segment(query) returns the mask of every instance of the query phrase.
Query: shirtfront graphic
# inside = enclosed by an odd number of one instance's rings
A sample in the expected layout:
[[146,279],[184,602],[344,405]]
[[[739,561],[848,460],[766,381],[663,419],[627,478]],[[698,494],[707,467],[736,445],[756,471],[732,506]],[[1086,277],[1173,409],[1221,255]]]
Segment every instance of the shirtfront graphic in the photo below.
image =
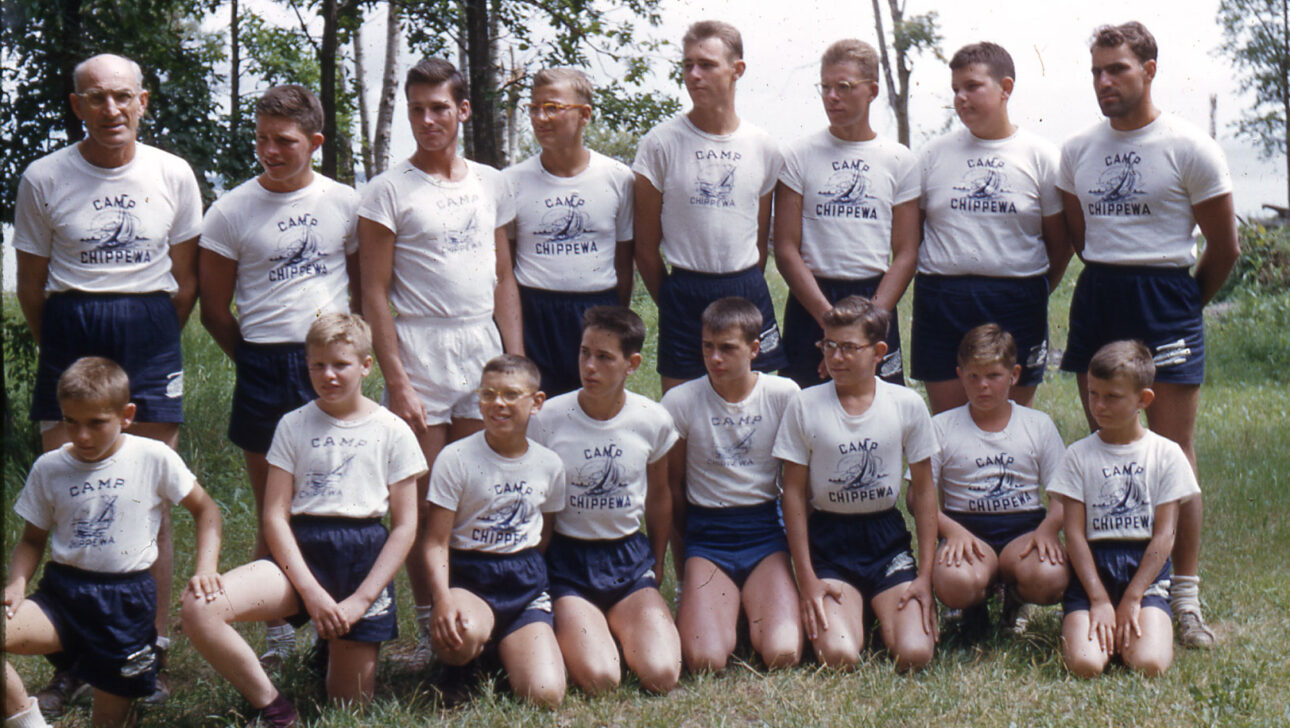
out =
[[285,233],[280,237],[277,247],[270,259],[275,265],[269,272],[269,282],[289,280],[302,276],[325,275],[328,268],[323,260],[328,255],[320,249],[319,238],[310,226],[317,224],[317,220],[306,214],[304,221],[290,220],[278,223],[279,230],[287,225]]
[[573,489],[569,497],[569,506],[581,509],[610,509],[631,507],[632,501],[619,459],[623,456],[623,449],[612,443],[607,445],[586,448],[583,454],[586,461],[570,476],[569,485]]
[[1147,190],[1143,187],[1142,158],[1136,151],[1108,154],[1103,161],[1105,168],[1098,177],[1097,186],[1089,189],[1087,193],[1097,198],[1087,203],[1087,214],[1094,216],[1135,216],[1150,215],[1151,211],[1147,202],[1136,202],[1137,199],[1148,194]]
[[151,239],[141,234],[139,217],[132,210],[137,204],[127,193],[117,196],[94,200],[92,204],[95,211],[90,227],[91,235],[81,238],[80,242],[87,244],[88,249],[81,252],[81,262],[86,264],[107,263],[134,263],[151,261],[151,251],[142,245]]
[[1098,494],[1098,500],[1090,504],[1092,526],[1098,530],[1113,530],[1129,527],[1151,528],[1152,509],[1146,493],[1143,467],[1136,460],[1128,463],[1103,468],[1101,472],[1103,479]]
[[697,164],[694,193],[690,199],[691,205],[702,206],[729,207],[736,205],[732,198],[734,192],[737,167],[737,162],[741,155],[735,152],[709,150],[695,152]]
[[710,464],[723,467],[753,466],[751,455],[752,442],[757,432],[757,425],[761,419],[760,415],[735,418],[727,417],[714,417],[712,423],[717,430],[714,434],[714,443],[715,457],[709,460]]
[[311,472],[307,474],[300,495],[309,497],[324,496],[337,496],[342,494],[339,484],[346,476],[355,457],[354,453],[350,454],[331,470],[324,472]]
[[532,494],[532,489],[524,480],[514,483],[499,483],[494,486],[495,493],[508,495],[478,520],[484,527],[472,529],[472,538],[479,543],[492,544],[517,542],[522,536],[520,529],[534,518],[534,509],[527,500],[527,496]]
[[1014,191],[1010,185],[1005,162],[998,157],[966,159],[967,170],[963,175],[959,184],[954,185],[954,189],[965,195],[950,199],[950,209],[968,212],[1003,213],[1017,214],[1016,203],[1009,197]]
[[829,492],[829,501],[837,503],[851,503],[857,501],[874,500],[892,495],[892,488],[884,483],[888,475],[881,457],[875,453],[880,444],[867,438],[863,441],[838,444],[838,450],[844,455],[837,462],[835,473],[828,481],[842,487]]
[[597,232],[590,223],[590,215],[577,208],[586,201],[573,194],[569,206],[555,207],[543,215],[541,224],[533,233],[542,239],[535,242],[536,253],[543,255],[554,255],[598,252],[598,247],[592,236]]
[[1015,463],[1015,458],[1005,452],[999,452],[974,459],[976,466],[981,469],[976,482],[971,486],[974,499],[969,505],[969,509],[974,512],[992,512],[1023,509],[1035,507],[1032,494],[1027,492],[1017,492],[1023,487],[1012,467]]
[[69,545],[75,548],[93,548],[113,544],[115,540],[110,532],[116,518],[116,502],[119,496],[115,495],[102,495],[94,500],[79,507],[72,519],[72,538]]
[[865,219],[877,219],[877,213],[874,207],[866,202],[876,198],[870,192],[870,180],[865,173],[871,168],[862,160],[839,160],[832,163],[834,170],[818,193],[823,199],[816,205],[815,214],[821,217],[853,217]]

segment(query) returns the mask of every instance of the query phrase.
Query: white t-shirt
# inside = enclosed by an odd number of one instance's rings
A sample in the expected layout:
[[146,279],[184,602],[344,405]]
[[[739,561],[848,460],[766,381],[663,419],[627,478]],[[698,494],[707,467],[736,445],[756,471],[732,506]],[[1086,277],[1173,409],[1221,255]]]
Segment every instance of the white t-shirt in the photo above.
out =
[[1048,485],[1049,491],[1086,504],[1086,540],[1150,540],[1153,534],[1155,506],[1187,498],[1201,491],[1184,452],[1175,442],[1148,430],[1142,438],[1125,445],[1108,445],[1095,433],[1071,444],[1055,477]]
[[505,181],[496,169],[467,160],[467,175],[456,183],[434,178],[404,159],[370,182],[362,194],[358,215],[381,225],[396,233],[389,298],[398,315],[475,319],[492,317],[496,278],[495,230],[514,218],[514,201]]
[[881,276],[887,269],[891,251],[892,207],[918,198],[920,193],[919,169],[914,154],[902,144],[881,137],[861,142],[839,140],[827,128],[787,146],[784,153],[784,167],[778,180],[802,196],[801,254],[808,268],[817,276],[853,280]]
[[482,431],[445,446],[433,465],[427,500],[434,504],[455,512],[450,548],[500,554],[513,554],[538,545],[541,539],[544,513],[557,512],[564,507],[566,490],[563,463],[554,452],[529,439],[526,453],[516,458],[505,458],[489,447]]
[[668,262],[685,269],[708,273],[728,273],[748,269],[758,263],[757,234],[760,199],[772,191],[782,167],[782,156],[775,141],[764,131],[742,120],[735,133],[714,136],[698,129],[684,114],[657,125],[641,140],[632,169],[646,178],[662,193],[661,227],[662,233],[661,249]]
[[1059,188],[1079,198],[1085,225],[1084,260],[1098,263],[1153,266],[1169,268],[1190,267],[1196,260],[1196,245],[1192,235],[1196,223],[1191,206],[1232,191],[1231,176],[1219,144],[1192,125],[1171,114],[1163,114],[1147,125],[1134,131],[1117,131],[1105,120],[1068,140],[1062,147]]
[[240,332],[245,341],[261,344],[303,342],[311,323],[321,314],[348,311],[348,282],[345,256],[357,252],[356,225],[357,191],[316,173],[311,184],[300,190],[283,193],[267,191],[256,178],[245,182],[215,201],[206,214],[200,246],[237,262],[236,301]]
[[170,269],[169,246],[195,238],[201,233],[202,202],[196,178],[187,162],[173,154],[136,142],[134,160],[118,168],[99,168],[86,161],[74,143],[31,163],[20,179],[14,215],[13,243],[17,250],[49,259],[47,292],[74,290],[92,293],[145,293],[162,291],[173,294],[179,289]]
[[727,402],[713,388],[707,376],[681,384],[665,393],[661,403],[671,415],[681,438],[686,440],[686,490],[688,502],[701,507],[714,508],[753,506],[775,499],[780,495],[780,463],[770,454],[780,422],[791,402],[797,399],[800,387],[792,380],[760,372],[752,392],[738,403]]
[[613,289],[618,283],[614,260],[618,241],[632,240],[633,172],[621,162],[592,151],[588,167],[574,177],[561,177],[548,173],[537,155],[502,171],[517,200],[515,219],[508,228],[510,238],[516,241],[515,274],[519,285],[547,290],[589,292]]
[[382,407],[360,418],[349,420],[336,419],[322,411],[315,402],[310,402],[284,416],[277,425],[267,457],[268,463],[292,474],[295,489],[289,511],[293,515],[331,516],[353,518],[380,518],[388,511],[390,486],[409,478],[422,476],[428,469],[427,462],[411,429],[404,421]]
[[876,513],[896,507],[903,483],[904,462],[914,463],[930,458],[938,448],[927,406],[913,390],[876,380],[876,390],[870,406],[860,415],[847,414],[839,401],[833,381],[805,389],[785,415],[774,444],[773,455],[783,460],[808,466],[809,500],[815,509],[836,513]]
[[670,415],[662,406],[638,394],[627,392],[622,409],[609,420],[596,420],[587,415],[577,401],[578,390],[550,399],[530,422],[529,434],[534,440],[557,453],[563,461],[567,480],[567,502],[555,518],[554,530],[569,537],[586,540],[619,539],[638,532],[644,512],[647,487],[647,466],[664,458],[678,437]]
[[156,539],[163,511],[185,499],[197,481],[178,454],[159,441],[122,433],[125,440],[116,453],[100,462],[88,463],[71,456],[68,445],[43,454],[33,466],[13,510],[32,525],[49,532],[51,561],[91,572],[122,574],[148,569],[157,557]]
[[1062,213],[1062,200],[1056,187],[1059,159],[1056,145],[1023,129],[1010,136],[999,140],[980,139],[963,127],[930,142],[920,154],[923,193],[919,204],[925,213],[924,238],[919,252],[918,273],[940,275],[975,275],[997,277],[1028,277],[1044,274],[1049,266],[1042,234],[1042,218]]
[[1065,453],[1065,446],[1052,420],[1042,412],[1012,402],[1010,419],[1002,431],[990,432],[980,429],[973,420],[966,404],[933,416],[932,421],[940,448],[931,461],[934,480],[939,485],[944,511],[979,514],[1012,513],[1043,509],[1040,487],[1051,481]]

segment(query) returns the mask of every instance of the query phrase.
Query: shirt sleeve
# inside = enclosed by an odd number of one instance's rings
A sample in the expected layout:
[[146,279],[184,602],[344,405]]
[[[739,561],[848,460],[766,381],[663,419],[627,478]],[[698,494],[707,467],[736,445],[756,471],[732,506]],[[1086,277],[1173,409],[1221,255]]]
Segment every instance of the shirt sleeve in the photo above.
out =
[[1075,161],[1074,156],[1074,139],[1066,143],[1061,149],[1059,166],[1056,183],[1059,192],[1065,192],[1079,196],[1075,189],[1074,172]]
[[176,189],[175,212],[170,229],[170,244],[175,245],[199,236],[202,232],[202,199],[196,177],[190,165],[176,157]]
[[802,164],[801,158],[806,144],[799,142],[790,146],[784,151],[782,168],[778,180],[794,192],[800,195],[803,194],[803,185],[801,168]]
[[618,191],[618,206],[615,217],[616,240],[620,242],[634,239],[633,225],[634,219],[634,176],[630,169],[615,162],[615,169],[619,176]]
[[666,174],[666,155],[659,137],[659,131],[657,127],[641,139],[632,167],[632,171],[645,177],[659,191],[663,191],[663,181]]
[[26,482],[14,505],[15,512],[30,524],[45,531],[51,531],[56,524],[53,504],[48,495],[42,468],[39,459],[28,475]]
[[464,474],[459,466],[458,450],[454,448],[442,451],[432,466],[427,498],[430,503],[455,512],[458,508],[464,482]]
[[269,464],[290,473],[294,473],[297,459],[295,444],[296,437],[294,431],[295,417],[289,413],[280,420],[275,428],[270,447],[266,455],[266,459]]
[[903,417],[905,424],[902,440],[902,448],[907,462],[916,463],[932,457],[938,451],[939,445],[932,424],[930,414],[920,398],[915,395],[909,398],[904,406],[905,412]]
[[893,206],[905,203],[920,197],[922,190],[922,181],[918,161],[914,154],[902,148],[901,153],[896,160],[896,167],[894,171],[895,191],[893,198]]
[[1037,447],[1040,481],[1046,487],[1055,478],[1066,452],[1065,446],[1055,425],[1046,414],[1039,418],[1039,429]]
[[1183,152],[1184,156],[1181,171],[1182,181],[1187,192],[1190,203],[1194,205],[1232,192],[1232,180],[1226,160],[1219,145],[1212,139],[1198,135],[1196,142]]
[[45,210],[41,193],[25,174],[19,180],[14,212],[13,235],[13,244],[16,250],[46,258],[52,257],[53,229]]
[[1047,493],[1061,495],[1080,502],[1086,502],[1083,490],[1083,481],[1076,446],[1072,445],[1065,453],[1055,475],[1047,485]]
[[680,438],[679,433],[670,414],[664,409],[660,407],[656,410],[657,415],[654,441],[647,462],[651,464],[655,463],[666,456],[671,449]]
[[540,510],[544,513],[554,513],[564,510],[566,503],[566,476],[564,467],[559,457],[552,453],[551,486]]
[[800,396],[793,399],[788,406],[778,428],[771,454],[776,458],[802,465],[809,465],[810,453],[810,445],[806,435],[802,400]]
[[1056,149],[1047,143],[1038,146],[1036,157],[1036,177],[1039,187],[1039,199],[1041,215],[1047,217],[1061,213],[1063,209],[1061,193],[1057,186],[1058,182],[1060,163],[1060,157]]
[[406,479],[419,477],[428,471],[427,461],[411,429],[403,420],[392,415],[389,427],[389,451],[387,459],[387,485],[393,485]]
[[172,505],[181,502],[192,490],[196,483],[196,477],[187,466],[180,455],[165,445],[161,445],[157,450],[160,460],[158,489],[163,499]]
[[765,142],[767,147],[765,152],[767,168],[760,191],[759,197],[763,197],[772,192],[779,178],[784,165],[783,154],[778,143],[767,134]]
[[517,215],[515,196],[511,183],[500,171],[495,170],[489,167],[489,174],[492,178],[492,186],[496,201],[496,215],[494,228],[504,227],[514,221]]
[[673,424],[677,431],[679,438],[688,440],[688,422],[681,397],[678,393],[681,387],[677,387],[664,394],[660,403],[667,411],[673,420]]
[[1199,486],[1189,463],[1179,445],[1166,439],[1162,444],[1160,461],[1160,482],[1161,490],[1158,497],[1153,497],[1153,502],[1157,506],[1187,498],[1200,492]]
[[341,185],[343,192],[343,200],[346,222],[346,229],[343,243],[345,254],[349,256],[358,252],[357,222],[357,210],[360,200],[359,193],[346,185]]
[[240,252],[237,248],[236,241],[236,235],[218,200],[207,212],[204,220],[202,233],[198,243],[200,247],[211,251],[225,258],[236,261],[240,259]]
[[370,182],[363,192],[357,212],[357,216],[377,223],[392,231],[397,233],[397,206],[395,200],[394,184],[388,179],[388,175],[398,172],[392,169]]

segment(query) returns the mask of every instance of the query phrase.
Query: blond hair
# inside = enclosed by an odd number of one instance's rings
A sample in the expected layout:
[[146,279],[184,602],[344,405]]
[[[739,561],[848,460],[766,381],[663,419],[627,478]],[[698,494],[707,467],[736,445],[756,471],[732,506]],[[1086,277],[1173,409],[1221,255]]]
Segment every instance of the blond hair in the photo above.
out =
[[1090,361],[1088,369],[1088,376],[1103,380],[1110,380],[1122,375],[1133,387],[1135,391],[1141,391],[1152,386],[1155,373],[1155,365],[1150,351],[1142,342],[1135,340],[1122,340],[1109,343],[1098,349]]
[[534,76],[532,88],[535,92],[538,88],[560,84],[566,84],[580,102],[589,105],[593,104],[594,89],[587,75],[581,70],[567,67],[543,68]]
[[130,385],[128,375],[115,361],[104,357],[90,356],[78,359],[61,374],[57,384],[56,395],[60,405],[66,401],[105,402],[112,410],[121,410],[130,402]]
[[352,346],[360,358],[371,354],[372,346],[370,327],[359,314],[335,312],[322,315],[310,326],[306,338],[306,347],[322,347],[337,343],[346,343]]
[[835,42],[828,47],[821,57],[821,67],[847,63],[856,64],[864,81],[877,81],[879,71],[879,57],[877,51],[869,44],[857,39],[844,39]]
[[687,30],[682,39],[682,49],[709,38],[716,38],[722,42],[733,60],[743,59],[743,48],[741,35],[737,28],[727,22],[716,20],[704,20],[693,23]]
[[960,367],[966,367],[972,365],[987,365],[999,364],[1010,370],[1017,362],[1017,349],[1014,337],[995,323],[988,323],[976,327],[967,332],[962,339],[957,354],[957,362]]

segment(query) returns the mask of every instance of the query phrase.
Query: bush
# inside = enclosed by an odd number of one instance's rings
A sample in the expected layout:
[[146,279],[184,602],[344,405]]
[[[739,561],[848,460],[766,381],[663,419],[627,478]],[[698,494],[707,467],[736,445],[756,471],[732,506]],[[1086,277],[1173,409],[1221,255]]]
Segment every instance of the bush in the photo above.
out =
[[5,467],[5,486],[20,487],[34,458],[40,451],[38,427],[30,421],[28,414],[36,373],[36,345],[13,297],[6,296],[2,319],[3,337],[3,370],[5,383],[3,424]]
[[1258,223],[1246,223],[1241,226],[1239,233],[1242,252],[1230,277],[1216,296],[1216,300],[1225,301],[1233,299],[1239,290],[1256,293],[1272,293],[1290,289],[1290,225],[1270,228]]

